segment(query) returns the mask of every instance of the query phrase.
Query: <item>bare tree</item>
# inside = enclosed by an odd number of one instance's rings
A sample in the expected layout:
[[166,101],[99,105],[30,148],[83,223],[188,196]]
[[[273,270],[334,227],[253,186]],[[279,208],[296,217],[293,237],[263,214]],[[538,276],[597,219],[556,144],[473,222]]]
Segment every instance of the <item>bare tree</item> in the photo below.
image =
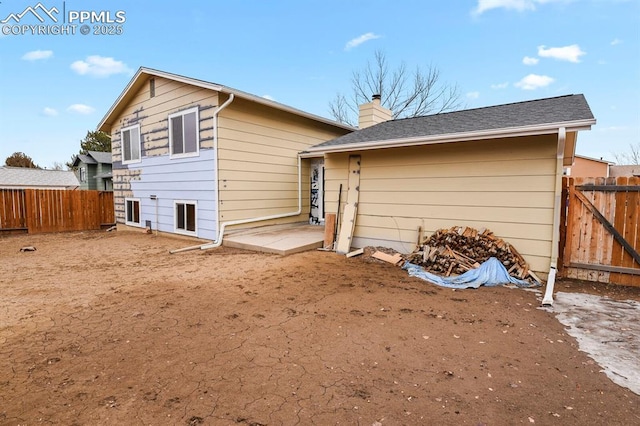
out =
[[441,82],[441,78],[439,70],[431,64],[425,71],[418,67],[412,72],[408,71],[403,61],[395,70],[390,69],[386,56],[382,51],[375,51],[373,63],[368,61],[366,67],[360,71],[354,71],[351,78],[352,86],[352,93],[349,98],[339,93],[329,105],[329,112],[336,121],[352,125],[357,125],[358,109],[359,104],[370,102],[372,95],[377,94],[381,95],[381,104],[392,111],[394,119],[398,118],[415,117],[455,110],[461,107],[461,97],[457,86]]
[[57,162],[53,162],[51,169],[52,170],[61,171],[65,170],[65,166],[63,163],[59,162],[55,161]]
[[622,165],[640,165],[640,143],[634,144],[629,144],[630,149],[628,152],[620,153],[614,153],[614,157],[617,164]]

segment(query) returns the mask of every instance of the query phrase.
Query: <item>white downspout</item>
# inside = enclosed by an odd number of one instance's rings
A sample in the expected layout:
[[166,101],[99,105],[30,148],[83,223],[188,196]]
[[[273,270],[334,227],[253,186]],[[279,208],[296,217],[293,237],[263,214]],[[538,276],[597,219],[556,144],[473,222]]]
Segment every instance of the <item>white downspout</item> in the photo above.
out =
[[545,293],[542,302],[542,306],[551,306],[553,303],[553,293],[557,269],[559,241],[559,233],[561,212],[562,202],[561,201],[562,187],[563,163],[566,138],[566,128],[560,127],[558,133],[558,138],[556,162],[555,201],[554,205],[553,220],[552,245],[550,267]]
[[238,220],[225,222],[220,225],[220,216],[218,162],[218,146],[217,121],[218,113],[233,101],[234,95],[230,93],[230,98],[214,112],[214,133],[215,167],[217,210],[219,230],[217,241],[173,250],[169,252],[173,254],[190,250],[215,248],[222,245],[224,234],[226,227],[236,225],[256,222],[296,216],[302,214],[302,173],[301,158],[298,153],[297,160],[298,182],[298,207],[296,211],[285,213]]
[[227,226],[237,225],[262,221],[282,218],[301,215],[302,209],[302,188],[301,165],[301,158],[299,154],[297,158],[298,178],[298,209],[293,212],[272,215],[225,222],[221,224],[217,240],[212,243],[208,243],[200,246],[201,250],[218,247],[222,245],[224,233]]
[[[217,205],[216,209],[217,219],[216,223],[220,224],[220,214],[219,191],[219,166],[218,143],[218,114],[224,109],[233,101],[235,97],[233,93],[230,93],[228,99],[214,111],[213,118],[214,157],[215,155],[214,164],[215,196]],[[202,244],[173,250],[170,250],[170,254],[172,254],[201,248]]]

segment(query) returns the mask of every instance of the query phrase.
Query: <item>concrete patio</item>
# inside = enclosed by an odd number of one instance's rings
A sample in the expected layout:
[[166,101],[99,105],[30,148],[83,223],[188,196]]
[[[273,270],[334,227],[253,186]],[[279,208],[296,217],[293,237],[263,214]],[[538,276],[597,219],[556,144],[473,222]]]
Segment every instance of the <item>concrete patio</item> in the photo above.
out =
[[223,240],[224,246],[277,254],[285,256],[291,254],[321,248],[324,242],[324,226],[314,225],[310,225],[306,223],[296,223],[292,224],[265,226],[261,227],[234,231],[229,231],[225,236]]

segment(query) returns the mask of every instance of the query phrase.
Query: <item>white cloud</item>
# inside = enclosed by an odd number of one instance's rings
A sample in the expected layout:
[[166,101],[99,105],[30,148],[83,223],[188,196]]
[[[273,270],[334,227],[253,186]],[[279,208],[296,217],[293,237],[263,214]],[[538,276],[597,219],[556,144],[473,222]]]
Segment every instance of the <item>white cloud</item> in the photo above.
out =
[[473,10],[473,14],[478,15],[493,9],[503,8],[509,10],[523,11],[530,10],[535,10],[537,5],[541,4],[550,3],[556,1],[567,1],[565,0],[478,0],[477,7]]
[[21,59],[23,60],[32,61],[47,59],[52,57],[53,55],[53,51],[49,50],[34,50],[36,51],[31,51],[24,54]]
[[613,40],[612,40],[610,44],[613,46],[617,45],[622,43],[623,41],[617,38]]
[[363,34],[358,37],[355,38],[346,43],[344,50],[350,50],[370,40],[377,39],[381,37],[380,35],[377,35],[371,32],[370,32]]
[[508,82],[503,82],[505,83],[493,84],[490,87],[493,89],[503,89],[507,88],[509,84]]
[[554,79],[548,76],[543,75],[529,74],[514,85],[524,90],[534,90],[543,87],[547,86],[555,81]]
[[92,107],[87,105],[81,104],[71,104],[67,109],[67,111],[81,114],[86,115],[90,114],[96,110]]
[[266,94],[262,96],[263,98],[271,101],[275,101],[275,99],[271,96],[267,94]]
[[479,98],[480,94],[478,91],[474,91],[472,92],[468,92],[466,95],[467,98],[470,99],[474,100]]
[[118,74],[122,73],[127,74],[133,71],[125,64],[121,61],[117,61],[113,58],[109,57],[104,57],[97,55],[87,56],[86,60],[79,60],[72,63],[70,68],[80,75],[90,75],[96,77],[107,77],[114,74]]
[[524,65],[536,65],[539,61],[539,59],[537,58],[525,56],[522,61]]
[[585,55],[587,52],[582,51],[577,44],[561,47],[552,47],[547,49],[546,46],[542,45],[538,47],[538,55],[542,57],[547,57],[576,63],[580,62],[580,56]]
[[58,115],[58,111],[56,109],[48,107],[45,107],[42,112],[45,116],[53,117]]

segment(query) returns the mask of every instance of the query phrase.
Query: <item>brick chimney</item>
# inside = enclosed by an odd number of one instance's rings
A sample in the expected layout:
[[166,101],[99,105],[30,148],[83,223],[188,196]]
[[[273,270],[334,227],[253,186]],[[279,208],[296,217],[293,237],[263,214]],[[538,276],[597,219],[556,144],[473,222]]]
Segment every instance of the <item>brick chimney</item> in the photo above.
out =
[[363,129],[392,119],[392,113],[389,109],[385,108],[381,105],[381,97],[378,93],[372,96],[372,102],[360,105],[359,108],[359,128]]

